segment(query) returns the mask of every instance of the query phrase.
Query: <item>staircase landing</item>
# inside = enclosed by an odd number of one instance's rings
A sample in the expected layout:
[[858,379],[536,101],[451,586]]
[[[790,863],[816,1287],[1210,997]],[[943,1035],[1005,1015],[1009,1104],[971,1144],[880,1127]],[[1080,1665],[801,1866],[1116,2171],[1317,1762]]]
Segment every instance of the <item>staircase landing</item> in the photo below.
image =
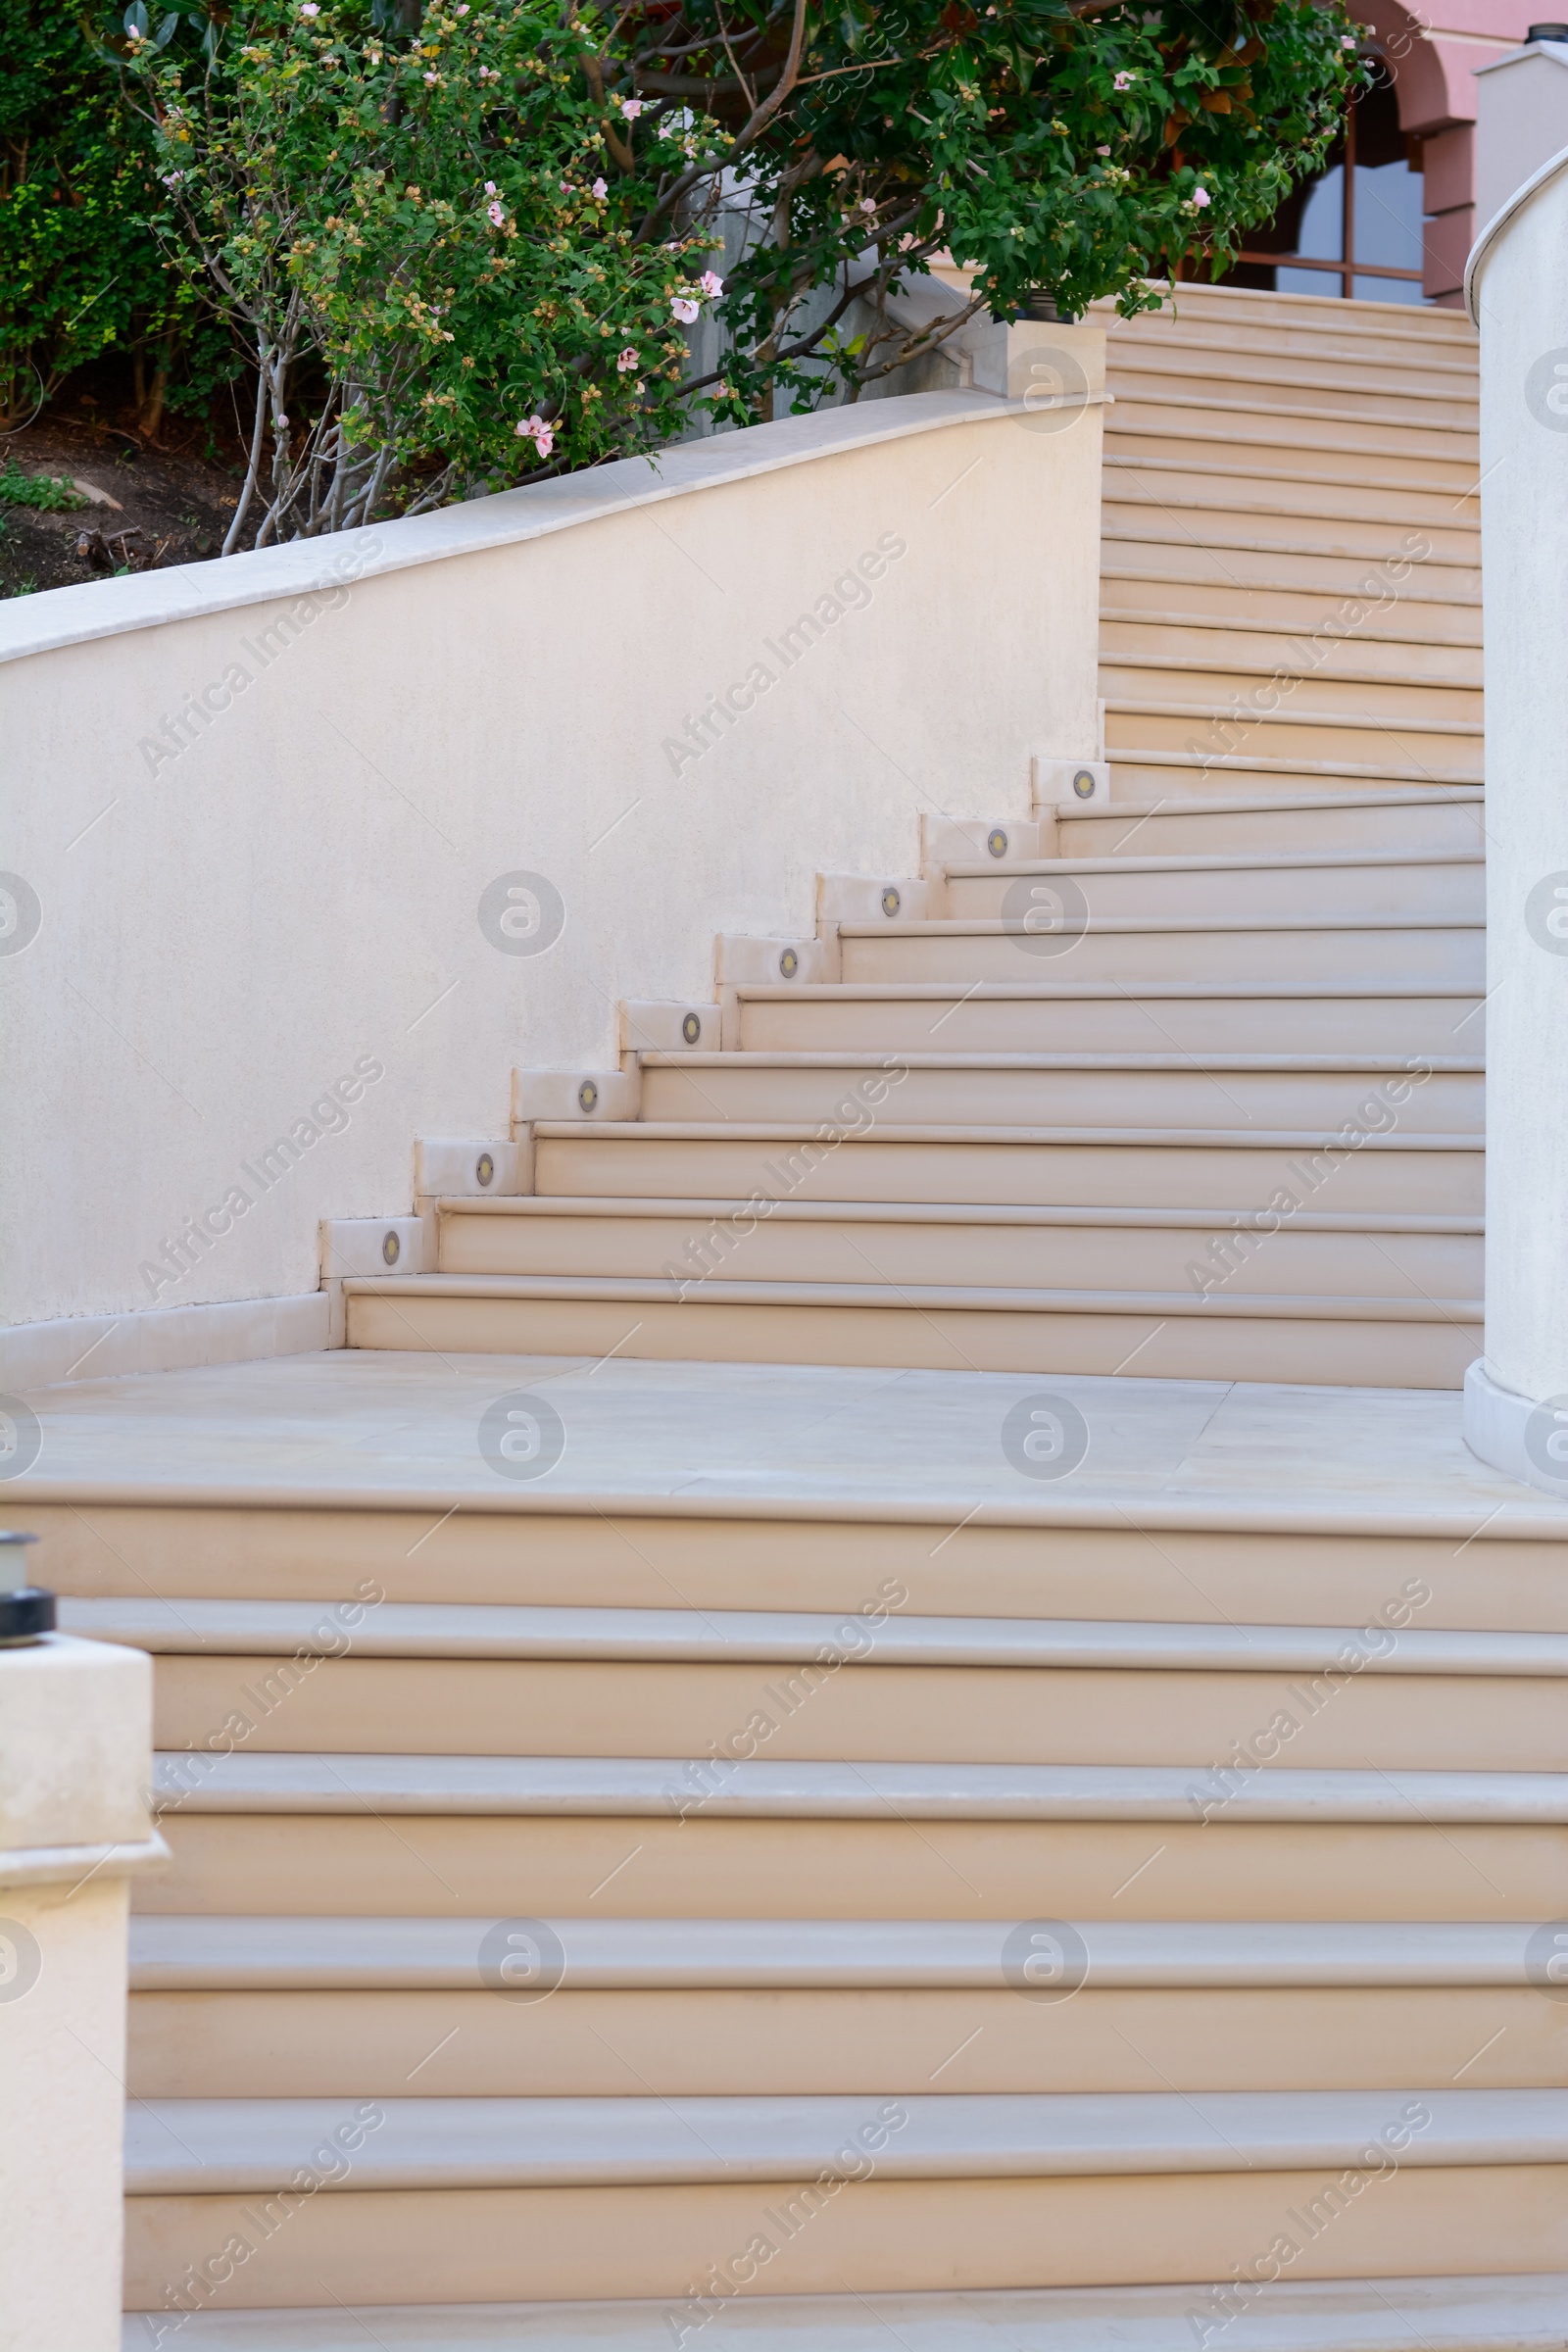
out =
[[[483,1354],[440,1356],[350,1349],[215,1368],[133,1376],[32,1393],[44,1439],[34,1470],[11,1488],[16,1500],[354,1504],[364,1508],[597,1509],[610,1497],[654,1504],[756,1503],[773,1517],[842,1505],[909,1520],[969,1513],[1025,1520],[1144,1506],[1163,1517],[1242,1515],[1254,1524],[1328,1526],[1404,1518],[1465,1534],[1533,1522],[1555,1536],[1568,1528],[1568,1508],[1485,1466],[1464,1446],[1457,1392],[806,1366]],[[520,1391],[552,1401],[564,1426],[564,1452],[536,1479],[498,1474],[480,1451],[479,1421],[494,1400]],[[1089,1450],[1070,1473],[1048,1480],[1017,1470],[1004,1449],[1004,1425],[1017,1404],[1044,1396],[1064,1398],[1084,1418]]]

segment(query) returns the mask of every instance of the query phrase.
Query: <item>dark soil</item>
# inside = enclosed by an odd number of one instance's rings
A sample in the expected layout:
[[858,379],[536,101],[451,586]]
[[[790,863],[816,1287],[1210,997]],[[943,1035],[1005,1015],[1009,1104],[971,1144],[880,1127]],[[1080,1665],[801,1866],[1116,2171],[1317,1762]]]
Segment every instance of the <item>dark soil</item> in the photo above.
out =
[[0,596],[13,597],[106,576],[216,558],[231,522],[240,484],[240,467],[209,455],[213,440],[206,428],[172,421],[157,445],[78,411],[46,414],[23,429],[0,437],[0,471],[10,463],[28,475],[67,476],[83,488],[87,504],[59,514],[0,502]]

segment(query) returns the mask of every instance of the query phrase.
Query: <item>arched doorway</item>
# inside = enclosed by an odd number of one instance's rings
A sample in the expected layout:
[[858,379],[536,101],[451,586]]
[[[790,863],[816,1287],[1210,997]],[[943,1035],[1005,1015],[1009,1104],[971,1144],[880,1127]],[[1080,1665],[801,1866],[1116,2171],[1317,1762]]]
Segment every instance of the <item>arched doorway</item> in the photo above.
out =
[[1321,173],[1298,186],[1270,222],[1249,233],[1241,260],[1222,282],[1264,290],[1410,303],[1423,300],[1423,179],[1420,141],[1402,132],[1393,75],[1381,52],[1368,55],[1376,79],[1352,104],[1346,130]]

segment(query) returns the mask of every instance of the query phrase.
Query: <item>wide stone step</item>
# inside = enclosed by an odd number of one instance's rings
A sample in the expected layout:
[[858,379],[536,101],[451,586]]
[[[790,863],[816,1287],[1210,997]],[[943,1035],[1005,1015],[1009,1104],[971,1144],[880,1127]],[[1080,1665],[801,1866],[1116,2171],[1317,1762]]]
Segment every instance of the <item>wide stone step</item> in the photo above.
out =
[[1241,519],[1227,526],[1223,515],[1173,518],[1164,523],[1148,510],[1128,509],[1122,521],[1102,531],[1102,582],[1130,576],[1145,582],[1189,582],[1218,591],[1229,600],[1216,610],[1249,612],[1277,625],[1290,625],[1279,599],[1314,596],[1346,605],[1384,606],[1392,598],[1400,635],[1426,635],[1428,607],[1457,608],[1464,612],[1463,637],[1473,639],[1482,594],[1477,562],[1419,560],[1386,529],[1370,553],[1301,545],[1294,533]]
[[1414,2247],[1474,2266],[1538,2259],[1560,2238],[1568,2098],[1554,2091],[1444,2091],[857,2097],[777,2099],[404,2099],[144,2102],[127,2119],[127,2306],[163,2304],[165,2281],[245,2230],[265,2247],[262,2293],[292,2302],[325,2262],[343,2299],[645,2292],[685,2299],[693,2321],[705,2315],[702,2282],[715,2244],[775,2253],[780,2284],[800,2290],[837,2280],[856,2289],[997,2285],[1023,2260],[1064,2283],[1088,2276],[1113,2283],[1224,2275],[1223,2249],[1305,2205],[1320,2218],[1297,2223],[1374,2272],[1409,2272]]
[[1484,839],[1484,795],[1476,788],[1409,789],[1377,794],[1307,793],[1298,797],[1269,795],[1250,802],[1239,793],[1205,802],[1194,795],[1173,806],[1159,799],[1111,805],[1098,814],[1070,804],[1055,809],[1058,855],[1072,860],[1123,854],[1160,856],[1214,852],[1370,854],[1389,851],[1480,850]]
[[1293,737],[1293,748],[1280,758],[1243,748],[1236,754],[1207,747],[1225,742],[1223,730],[1168,727],[1166,735],[1194,748],[1164,749],[1154,745],[1111,747],[1111,801],[1219,797],[1232,789],[1244,798],[1260,797],[1273,790],[1294,799],[1320,792],[1340,782],[1357,795],[1408,785],[1474,790],[1484,781],[1478,766],[1404,760],[1398,734],[1392,730],[1364,748],[1375,756],[1362,760],[1312,760],[1310,743]]
[[1480,1219],[1341,1217],[1304,1208],[1287,1220],[1277,1207],[1255,1218],[1205,1216],[1201,1211],[777,1202],[765,1215],[733,1200],[609,1200],[534,1198],[495,1203],[455,1201],[442,1204],[439,1272],[454,1275],[662,1277],[678,1297],[711,1276],[818,1284],[947,1284],[1057,1291],[1193,1291],[1196,1295],[1405,1298],[1469,1301],[1481,1292],[1482,1243]]
[[1151,505],[1180,513],[1196,509],[1247,514],[1311,517],[1314,521],[1364,522],[1418,535],[1437,553],[1453,541],[1467,557],[1471,550],[1463,535],[1479,531],[1478,501],[1466,497],[1467,483],[1456,490],[1429,481],[1383,482],[1374,462],[1366,464],[1364,478],[1327,476],[1233,451],[1228,459],[1190,453],[1179,459],[1139,460],[1113,447],[1104,460],[1103,488],[1106,504]]
[[1102,693],[1132,700],[1165,699],[1229,707],[1239,696],[1255,711],[1319,710],[1349,718],[1364,714],[1465,721],[1478,719],[1483,709],[1478,660],[1473,654],[1392,638],[1359,640],[1353,627],[1338,620],[1295,635],[1249,625],[1245,615],[1228,628],[1213,620],[1147,625],[1107,608],[1101,624]]
[[[1175,983],[1121,987],[1072,982],[971,988],[943,983],[755,988],[739,990],[740,1043],[745,1051],[924,1051],[939,1043],[951,1052],[1181,1052],[1202,1056],[1225,1053],[1452,1054],[1481,1052],[1485,1023],[1481,993],[1412,989],[1396,981],[1363,989],[1333,981],[1293,988],[1288,984],[1217,983],[1190,990]],[[1191,820],[1182,808],[1170,810],[1169,824],[1185,826],[1215,806],[1195,799]],[[1123,821],[1107,812],[1107,826]]]
[[1155,355],[1120,347],[1107,368],[1107,386],[1117,401],[1158,401],[1178,392],[1210,408],[1238,399],[1287,415],[1352,417],[1358,429],[1368,424],[1451,427],[1474,433],[1479,417],[1479,378],[1469,374],[1427,383],[1377,366],[1355,370],[1355,381],[1320,372],[1298,360],[1228,356],[1220,363],[1205,349],[1162,351]]
[[546,1124],[535,1128],[535,1192],[555,1196],[834,1200],[1072,1206],[1091,1201],[1133,1207],[1262,1210],[1279,1193],[1319,1209],[1473,1215],[1482,1210],[1483,1150],[1476,1136],[1424,1136],[1398,1132],[1396,1108],[1368,1090],[1371,1107],[1350,1134],[1111,1130],[911,1129],[866,1119],[858,1133],[847,1119],[826,1135],[817,1128],[654,1122]]
[[1357,1374],[1389,1387],[1458,1389],[1482,1346],[1481,1301],[1380,1297],[1333,1298],[1230,1294],[1220,1277],[1204,1298],[1194,1291],[966,1289],[934,1285],[762,1283],[694,1276],[678,1291],[668,1274],[656,1281],[576,1277],[417,1277],[397,1287],[356,1281],[346,1284],[348,1346],[395,1350],[607,1355],[667,1360],[895,1366],[978,1371],[1114,1376],[1136,1363],[1141,1377],[1348,1383]]
[[[1080,1812],[1060,1818],[915,1812],[906,1766],[894,1787],[887,1766],[719,1767],[712,1757],[647,1762],[634,1780],[629,1765],[601,1766],[591,1791],[570,1787],[565,1766],[552,1768],[557,1811],[522,1810],[519,1771],[464,1759],[440,1775],[432,1758],[368,1777],[356,1758],[255,1758],[244,1792],[179,1756],[164,1768],[194,1795],[170,1788],[159,1824],[172,1860],[137,1896],[141,1914],[517,1916],[522,1888],[530,1916],[936,1918],[1017,1922],[1041,1916],[1199,1921],[1549,1921],[1560,1915],[1568,1835],[1561,1823],[1517,1818],[1490,1775],[1458,1776],[1478,1787],[1476,1817],[1456,1822],[1433,1803],[1432,1775],[1360,1774],[1369,1810],[1347,1819],[1333,1792],[1355,1775],[1305,1775],[1328,1801],[1298,1818],[1266,1818],[1203,1771],[1132,1772],[1125,1811],[1090,1788]],[[779,1812],[746,1811],[747,1773],[782,1772]],[[815,1774],[816,1813],[795,1781]],[[835,1774],[846,1807],[827,1809]],[[1080,1783],[1103,1783],[1108,1775],[1080,1768]],[[1285,1780],[1277,1767],[1265,1776],[1271,1796]]]
[[[1050,929],[980,917],[841,926],[841,978],[848,983],[956,980],[967,983],[1044,976],[1043,966],[1061,978],[1186,981],[1243,980],[1393,980],[1464,988],[1484,985],[1485,926],[1480,919],[1393,913],[1360,917],[1299,912],[1270,916],[1083,915],[1065,908],[1060,923]],[[1131,777],[1153,765],[1183,768],[1197,788],[1221,773],[1251,776],[1258,767],[1187,754],[1123,755],[1122,766]]]
[[324,2096],[613,2096],[639,2082],[659,2096],[924,2091],[936,2081],[945,2092],[1361,2089],[1462,2079],[1467,2088],[1542,2085],[1560,2080],[1568,2015],[1537,1988],[1547,1924],[1004,1922],[882,1920],[270,1918],[194,1916],[133,1919],[128,2083],[136,2099]]
[[[903,1125],[1202,1128],[1254,1125],[1262,1131],[1337,1128],[1369,1099],[1394,1106],[1406,1133],[1482,1133],[1484,1107],[1481,1063],[1452,1054],[1441,1063],[1299,1056],[1269,1062],[1244,1055],[1220,1056],[1198,1066],[1178,1051],[1155,1056],[982,1056],[954,1054],[772,1054],[757,1053],[643,1054],[641,1107],[647,1121],[858,1121],[881,1108]],[[965,895],[1028,890],[1028,881],[1002,885],[978,875],[959,879]],[[1059,868],[1021,868],[1043,882],[1042,896],[1054,906]],[[1099,891],[1120,877],[1106,873],[1090,885]]]
[[[1485,920],[1485,872],[1478,848],[1447,851],[1193,852],[1170,856],[1132,843],[1109,856],[1014,861],[1003,872],[994,865],[948,865],[945,898],[947,919],[991,918],[1051,938],[1087,920],[1169,916],[1225,921],[1318,917],[1362,921],[1385,914],[1436,924]],[[1251,721],[1213,728],[1215,753],[1230,752],[1238,735],[1256,736],[1258,750],[1277,738],[1279,730]],[[1121,740],[1135,731],[1122,707],[1110,706],[1110,731]],[[1205,712],[1191,711],[1192,731],[1201,739]],[[1333,736],[1337,729],[1325,717],[1321,731]]]
[[1111,383],[1117,427],[1131,432],[1159,433],[1198,421],[1208,427],[1234,426],[1238,436],[1251,432],[1264,444],[1286,448],[1292,455],[1303,448],[1340,452],[1353,445],[1357,455],[1386,452],[1425,466],[1430,462],[1469,464],[1479,474],[1479,434],[1475,422],[1446,422],[1424,414],[1420,418],[1392,416],[1381,400],[1375,408],[1334,407],[1305,400],[1253,398],[1254,387],[1231,387],[1207,397],[1191,383],[1144,369]]
[[[915,2294],[820,2294],[806,2302],[787,2296],[738,2294],[738,2281],[704,2278],[713,2302],[703,2306],[702,2332],[682,2339],[731,2352],[884,2352],[889,2332],[914,2352],[1190,2352],[1196,2328],[1224,2328],[1228,2352],[1404,2352],[1413,2338],[1440,2352],[1557,2352],[1568,2326],[1568,2274],[1277,2281],[1238,2286],[1234,2274],[1199,2290],[1169,2286]],[[337,2305],[280,2312],[195,2310],[181,2320],[181,2342],[189,2352],[359,2352],[370,2328],[387,2352],[671,2352],[667,2302],[605,2302],[423,2306]],[[135,2316],[127,2320],[123,2352],[145,2352],[148,2322]]]
[[1446,495],[1451,511],[1464,512],[1456,503],[1475,493],[1477,466],[1469,455],[1407,455],[1375,439],[1359,440],[1341,432],[1329,446],[1297,435],[1296,420],[1280,420],[1270,412],[1227,416],[1212,421],[1200,411],[1171,415],[1159,430],[1127,425],[1120,401],[1106,413],[1104,435],[1105,466],[1128,465],[1174,470],[1253,466],[1266,470],[1271,478],[1319,482],[1341,489],[1374,485]]
[[[1451,649],[1456,662],[1481,647],[1479,596],[1464,584],[1445,592],[1445,581],[1416,573],[1397,584],[1367,567],[1345,589],[1320,581],[1276,581],[1263,576],[1266,559],[1227,558],[1228,578],[1199,552],[1187,559],[1175,545],[1129,550],[1120,545],[1105,550],[1101,581],[1102,613],[1184,627],[1217,627],[1274,635],[1287,631],[1310,638],[1315,630],[1342,635],[1353,629],[1355,646],[1370,649],[1380,644],[1433,650],[1436,658],[1445,659]],[[1468,675],[1474,663],[1464,660],[1461,674]]]
[[1398,714],[1298,706],[1282,695],[1277,710],[1260,709],[1250,691],[1231,704],[1184,700],[1146,681],[1139,697],[1112,697],[1106,701],[1106,749],[1112,759],[1137,760],[1142,753],[1176,750],[1204,759],[1306,769],[1315,767],[1412,770],[1436,783],[1458,776],[1473,785],[1482,781],[1483,730],[1474,718],[1428,716],[1414,724]]
[[1562,1660],[1553,1676],[1460,1666],[1381,1677],[1357,1665],[1374,1644],[1348,1639],[1339,1651],[1320,1637],[1316,1658],[1292,1669],[1115,1663],[886,1662],[872,1644],[854,1668],[841,1649],[767,1665],[720,1659],[344,1656],[329,1674],[305,1670],[291,1653],[164,1654],[156,1674],[156,1739],[169,1751],[199,1745],[211,1725],[254,1716],[246,1753],[281,1757],[301,1749],[356,1757],[397,1723],[411,1756],[632,1757],[724,1749],[738,1726],[772,1721],[766,1746],[773,1761],[868,1763],[889,1756],[937,1764],[1182,1765],[1200,1773],[1274,1726],[1263,1744],[1299,1767],[1538,1772],[1561,1757]]

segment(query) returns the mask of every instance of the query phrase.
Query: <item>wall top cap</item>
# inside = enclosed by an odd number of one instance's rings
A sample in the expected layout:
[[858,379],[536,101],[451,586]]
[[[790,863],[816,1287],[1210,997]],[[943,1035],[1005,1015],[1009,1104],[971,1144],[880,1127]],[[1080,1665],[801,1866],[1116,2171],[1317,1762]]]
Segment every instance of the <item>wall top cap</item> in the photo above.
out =
[[946,391],[902,396],[740,429],[550,480],[346,532],[120,579],[81,583],[0,603],[0,662],[97,639],[247,606],[316,597],[340,598],[357,580],[526,541],[630,510],[922,432],[1008,416],[1010,404],[986,391]]
[[1464,278],[1465,309],[1473,324],[1480,326],[1478,308],[1480,272],[1493,248],[1513,219],[1568,166],[1568,146],[1549,159],[1513,193],[1481,232],[1468,258]]
[[1493,74],[1516,66],[1523,60],[1540,56],[1556,65],[1568,66],[1568,24],[1531,26],[1524,45],[1512,49],[1486,64],[1473,69],[1476,77]]

